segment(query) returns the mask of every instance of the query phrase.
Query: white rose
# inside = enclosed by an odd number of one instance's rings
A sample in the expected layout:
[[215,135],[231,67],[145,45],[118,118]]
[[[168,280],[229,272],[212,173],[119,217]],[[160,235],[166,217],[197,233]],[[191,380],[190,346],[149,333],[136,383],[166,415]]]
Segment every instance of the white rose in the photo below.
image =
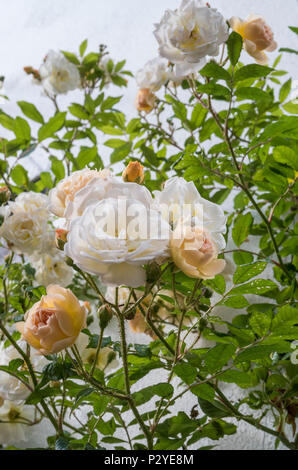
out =
[[5,238],[10,248],[15,252],[29,255],[36,251],[42,251],[47,245],[51,236],[50,228],[48,223],[50,215],[48,209],[48,197],[42,194],[31,192],[19,194],[14,202],[10,202],[5,209],[4,221],[0,229],[0,236]]
[[86,169],[74,172],[66,178],[60,181],[56,187],[50,191],[49,196],[50,203],[49,208],[56,216],[60,217],[64,217],[65,212],[69,203],[74,199],[75,195],[91,181],[97,178],[104,180],[108,178],[110,174],[108,170],[98,171]]
[[79,191],[75,195],[73,199],[69,201],[64,217],[69,220],[73,220],[74,218],[82,216],[86,208],[104,199],[111,198],[125,198],[123,199],[131,198],[136,200],[149,207],[153,202],[151,194],[147,188],[136,183],[127,183],[110,176],[110,177],[103,179],[95,179],[91,181]]
[[0,441],[2,445],[7,446],[11,445],[16,446],[23,441],[27,441],[30,435],[28,432],[28,425],[21,421],[34,421],[34,407],[30,406],[25,406],[20,402],[11,401],[5,400],[0,409]]
[[[13,401],[24,400],[30,395],[30,391],[21,381],[9,374],[3,371],[0,371],[0,398]],[[12,360],[21,358],[21,357],[17,350],[12,346],[5,348],[4,343],[0,343],[0,366],[8,366]],[[41,355],[37,354],[35,350],[31,349],[30,354],[30,359],[33,367],[36,372],[41,372],[48,361]],[[26,351],[27,343],[23,341],[18,341],[18,345],[20,346],[22,350]]]
[[51,50],[47,55],[44,62],[40,68],[39,72],[44,90],[50,95],[64,94],[81,86],[81,81],[78,69],[74,64],[67,60],[62,53]]
[[198,222],[205,229],[214,235],[217,234],[216,241],[220,246],[226,245],[222,235],[226,230],[226,218],[222,209],[220,206],[201,197],[194,183],[188,182],[184,179],[179,177],[175,177],[170,179],[166,182],[163,190],[154,192],[156,205],[160,207],[165,217],[170,222],[174,229],[181,220],[192,218]]
[[82,216],[77,218],[71,222],[67,242],[64,249],[66,254],[84,271],[100,276],[103,283],[108,285],[138,287],[144,285],[146,281],[146,273],[142,266],[156,259],[166,257],[168,253],[169,235],[169,226],[162,218],[158,211],[147,206],[141,201],[133,197],[133,183],[127,183],[132,189],[132,193],[129,198],[118,197],[104,199],[86,208]]
[[144,89],[149,89],[153,92],[157,92],[166,82],[170,80],[172,76],[171,72],[169,68],[169,64],[168,60],[160,57],[155,58],[146,63],[143,69],[139,70],[136,75],[136,80],[139,88]]
[[52,249],[46,252],[40,254],[36,254],[29,258],[31,264],[36,271],[35,275],[35,279],[38,285],[41,285],[47,287],[52,284],[57,284],[62,287],[66,287],[71,284],[74,272],[72,268],[66,264],[63,254],[57,249],[54,246]]
[[[183,0],[180,6],[177,10],[166,10],[161,22],[157,24],[154,33],[159,45],[159,49],[161,56],[167,58],[170,62],[178,64],[191,63],[199,63],[207,56],[216,56],[219,52],[219,46],[228,39],[228,26],[224,18],[216,9],[210,8],[204,4],[201,0]],[[205,64],[202,61],[201,65]]]

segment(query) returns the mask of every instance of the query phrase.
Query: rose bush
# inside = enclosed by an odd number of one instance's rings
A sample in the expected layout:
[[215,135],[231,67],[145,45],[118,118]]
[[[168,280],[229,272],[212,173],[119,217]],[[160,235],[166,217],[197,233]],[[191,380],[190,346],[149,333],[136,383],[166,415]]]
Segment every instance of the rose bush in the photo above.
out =
[[[96,52],[89,52],[87,39],[80,45],[78,53],[50,51],[39,70],[27,65],[24,72],[33,76],[32,86],[39,85],[52,113],[46,120],[35,104],[24,101],[17,102],[22,114],[13,118],[3,103],[0,113],[1,137],[0,237],[3,254],[0,269],[0,448],[23,446],[33,428],[46,424],[47,449],[87,450],[92,449],[168,450],[214,448],[220,440],[236,433],[240,422],[273,437],[275,447],[297,450],[297,367],[294,348],[298,339],[297,272],[297,103],[292,94],[292,82],[279,67],[280,56],[264,56],[278,47],[273,32],[260,16],[229,19],[200,0],[184,0],[176,10],[168,10],[154,30],[161,56],[147,63],[136,75],[136,115],[128,121],[115,90],[125,87],[132,74],[125,69],[125,61],[115,62],[102,44]],[[47,168],[36,178],[31,178],[22,161],[42,148],[48,150]],[[81,97],[78,103],[71,98],[73,89]],[[103,147],[109,149],[110,159],[103,158]],[[245,55],[249,65],[240,62]]]

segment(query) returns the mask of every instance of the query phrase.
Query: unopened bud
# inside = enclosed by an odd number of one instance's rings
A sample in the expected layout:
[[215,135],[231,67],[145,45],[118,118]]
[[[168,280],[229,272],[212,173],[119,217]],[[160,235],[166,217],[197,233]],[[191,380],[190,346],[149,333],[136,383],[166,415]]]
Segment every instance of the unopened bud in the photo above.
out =
[[132,182],[140,184],[142,184],[144,180],[144,167],[137,161],[133,162],[130,162],[129,164],[123,172],[122,177],[125,182]]
[[156,282],[160,277],[161,273],[161,269],[158,263],[154,262],[152,263],[150,263],[146,268],[147,279],[147,283],[149,283],[151,284]]
[[67,230],[61,229],[56,229],[55,236],[55,243],[57,248],[62,251],[64,250],[64,247],[67,241],[67,236],[69,232]]
[[111,351],[108,355],[107,359],[107,363],[106,366],[110,364],[115,358],[116,360],[116,356],[117,356],[115,352],[112,349]]
[[73,261],[70,257],[66,256],[65,258],[65,262],[68,266],[76,268],[74,267],[74,263]]
[[4,204],[5,203],[10,200],[11,194],[11,193],[7,186],[4,186],[0,188],[0,205]]
[[24,69],[25,73],[29,75],[32,75],[36,80],[41,81],[41,77],[39,71],[31,66],[25,66]]
[[103,305],[99,308],[98,312],[99,322],[100,327],[102,330],[106,328],[111,320],[113,316],[113,312],[111,308],[107,305]]
[[143,111],[147,113],[150,113],[154,107],[156,96],[152,93],[150,89],[144,88],[145,89],[140,89],[137,94],[135,104],[137,110],[139,111]]

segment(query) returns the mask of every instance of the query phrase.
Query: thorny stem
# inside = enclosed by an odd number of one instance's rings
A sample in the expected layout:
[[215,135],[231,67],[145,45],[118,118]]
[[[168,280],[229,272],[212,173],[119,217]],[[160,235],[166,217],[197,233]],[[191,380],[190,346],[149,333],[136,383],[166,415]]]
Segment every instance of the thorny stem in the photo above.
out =
[[148,447],[149,451],[153,449],[153,439],[150,431],[145,424],[135,404],[134,400],[131,395],[128,364],[127,359],[127,348],[125,328],[125,319],[122,313],[118,310],[117,314],[119,322],[120,331],[121,339],[121,346],[123,366],[125,382],[125,386],[129,404],[131,409],[143,432],[147,440]]

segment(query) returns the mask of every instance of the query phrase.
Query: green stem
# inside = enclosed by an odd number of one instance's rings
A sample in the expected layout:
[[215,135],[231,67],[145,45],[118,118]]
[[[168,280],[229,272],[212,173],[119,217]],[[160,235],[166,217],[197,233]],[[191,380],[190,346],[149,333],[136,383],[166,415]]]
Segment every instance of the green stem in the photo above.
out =
[[145,424],[140,414],[139,413],[134,401],[131,395],[130,383],[129,378],[129,372],[127,358],[127,348],[125,328],[125,318],[118,309],[117,315],[119,322],[120,331],[121,339],[121,346],[123,366],[125,382],[125,386],[126,392],[129,398],[128,400],[131,409],[143,432],[147,440],[148,450],[153,450],[153,439],[149,430]]

